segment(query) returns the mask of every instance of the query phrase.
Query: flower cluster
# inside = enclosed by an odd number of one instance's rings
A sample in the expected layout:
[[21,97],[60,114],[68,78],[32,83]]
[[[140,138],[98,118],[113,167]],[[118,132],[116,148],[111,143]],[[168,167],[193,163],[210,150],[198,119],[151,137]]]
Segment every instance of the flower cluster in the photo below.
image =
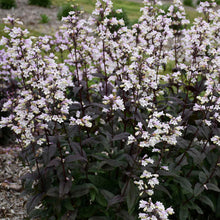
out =
[[[49,56],[42,57],[41,50],[49,40],[47,37],[45,37],[36,42],[31,38],[26,39],[28,32],[27,30],[23,30],[19,27],[13,26],[12,29],[7,28],[6,30],[9,34],[11,38],[10,42],[5,40],[1,41],[1,45],[5,46],[6,50],[4,56],[5,60],[1,63],[2,69],[10,68],[10,75],[18,81],[17,97],[8,97],[8,101],[3,106],[2,111],[9,111],[13,113],[10,116],[1,118],[1,127],[6,126],[10,127],[21,138],[17,140],[22,146],[26,146],[36,141],[36,137],[43,129],[48,128],[48,123],[51,121],[62,123],[65,119],[69,112],[69,107],[72,102],[70,99],[66,98],[66,89],[73,85],[68,67],[62,64],[57,64],[55,55],[50,52]],[[4,22],[9,22],[14,25],[21,24],[12,18],[8,17]],[[8,81],[12,78],[8,77]]]
[[[37,179],[33,180],[33,188],[42,190],[39,197],[42,204],[50,204],[50,196],[57,197],[60,203],[60,210],[47,209],[57,213],[55,218],[79,215],[79,219],[94,217],[85,214],[81,204],[87,204],[93,207],[93,215],[100,217],[100,209],[105,208],[104,214],[115,219],[131,215],[137,210],[136,198],[131,197],[139,188],[139,218],[143,220],[168,219],[175,211],[171,208],[164,208],[173,204],[169,200],[165,206],[158,199],[154,199],[161,183],[164,192],[170,196],[165,180],[171,176],[171,184],[178,188],[180,184],[184,189],[180,197],[186,199],[174,207],[181,220],[181,205],[196,199],[202,191],[204,185],[208,188],[211,180],[215,175],[220,158],[216,159],[216,165],[201,169],[201,164],[208,158],[204,166],[214,157],[219,154],[219,150],[220,92],[219,74],[220,68],[220,11],[213,10],[214,3],[201,3],[198,10],[206,16],[197,18],[189,28],[184,9],[180,0],[174,0],[174,4],[169,7],[167,12],[161,9],[159,1],[144,0],[144,6],[141,10],[142,14],[137,24],[128,29],[123,20],[114,17],[108,18],[114,6],[110,0],[98,0],[93,14],[89,16],[79,11],[73,11],[63,20],[64,24],[54,36],[29,37],[28,31],[21,29],[21,22],[10,17],[4,20],[10,25],[4,29],[9,38],[2,37],[0,44],[3,48],[0,52],[0,71],[2,84],[15,80],[17,87],[16,92],[7,94],[8,98],[1,109],[11,114],[1,118],[0,127],[10,127],[15,133],[25,155],[31,148],[35,153],[28,160],[36,164]],[[201,183],[192,185],[188,180],[194,168]],[[111,184],[106,184],[113,176],[119,179],[111,185],[115,188],[110,193]],[[119,212],[120,207],[128,206],[128,210]],[[91,199],[83,203],[86,194]],[[127,205],[121,206],[121,203],[127,199]],[[213,155],[212,149],[218,153]],[[120,9],[115,13],[122,13]],[[117,25],[117,29],[111,28]]]

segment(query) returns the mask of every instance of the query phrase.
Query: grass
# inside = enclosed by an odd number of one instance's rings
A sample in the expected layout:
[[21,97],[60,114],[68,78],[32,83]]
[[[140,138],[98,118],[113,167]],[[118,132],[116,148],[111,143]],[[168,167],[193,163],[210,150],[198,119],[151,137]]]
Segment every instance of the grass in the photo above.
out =
[[[141,15],[140,10],[140,9],[143,5],[142,3],[138,3],[125,0],[113,0],[113,4],[115,8],[122,8],[127,14],[130,21],[133,22],[137,20],[140,16]],[[90,13],[94,10],[95,6],[96,0],[79,0],[75,1],[61,0],[52,0],[53,5],[57,6],[61,6],[66,3],[68,2],[72,3],[76,3],[86,12]]]
[[192,24],[195,18],[199,17],[202,15],[194,9],[192,8],[188,8],[188,7],[184,10],[186,10],[186,18],[189,19],[190,23]]
[[[131,24],[133,24],[137,21],[141,14],[140,12],[140,8],[144,5],[142,3],[138,3],[129,1],[127,0],[113,0],[114,7],[117,8],[121,8],[126,12]],[[52,0],[52,4],[56,6],[61,6],[66,3],[78,3],[81,8],[82,9],[87,12],[90,13],[94,10],[95,6],[96,0]],[[200,14],[192,8],[187,7],[186,9],[186,13],[187,17],[190,21],[192,24],[192,22],[196,17],[200,16]],[[4,26],[1,22],[0,25],[0,36],[4,36],[5,35],[3,31]],[[30,30],[31,34],[35,36],[39,36],[43,34],[33,30]]]
[[[28,35],[33,36],[37,36],[35,37],[46,35],[44,34],[43,34],[37,31],[30,29],[27,30],[31,33]],[[1,23],[0,24],[0,39],[1,37],[1,36],[8,37],[8,36],[4,31],[5,24]]]
[[[140,8],[144,5],[141,3],[139,3],[126,0],[113,0],[113,4],[115,8],[121,8],[126,12],[129,19],[131,23],[133,23],[137,21],[141,14],[140,12]],[[68,2],[71,3],[78,3],[82,10],[83,10],[86,12],[90,13],[94,10],[95,6],[96,0],[52,0],[53,5],[57,6],[61,6],[66,3]],[[192,24],[193,19],[199,16],[199,13],[192,8],[186,7],[186,15],[188,19],[189,19]],[[165,4],[165,6],[167,5],[168,7],[168,4]]]
[[6,34],[4,33],[4,29],[5,25],[2,23],[0,23],[0,36],[5,36],[6,38]]

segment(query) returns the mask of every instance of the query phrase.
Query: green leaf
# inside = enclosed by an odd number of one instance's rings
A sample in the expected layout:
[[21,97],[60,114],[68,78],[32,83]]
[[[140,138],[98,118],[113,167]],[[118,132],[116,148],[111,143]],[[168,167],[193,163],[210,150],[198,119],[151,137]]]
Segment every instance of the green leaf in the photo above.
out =
[[90,193],[90,197],[92,202],[95,200],[96,196],[96,192],[93,190],[91,190]]
[[203,212],[202,209],[196,204],[192,202],[191,201],[189,208],[193,210],[196,210],[198,214],[201,214],[202,216]]
[[195,187],[194,188],[194,196],[196,197],[201,194],[204,190],[204,186],[200,183],[196,183]]
[[123,161],[120,161],[116,159],[108,159],[106,160],[101,162],[100,164],[100,168],[101,168],[105,165],[107,164],[108,165],[114,168],[119,167],[126,167],[127,165],[127,163]]
[[61,220],[75,220],[77,216],[77,210],[71,212],[69,212],[63,216],[62,216]]
[[99,191],[101,192],[101,193],[107,201],[111,200],[115,195],[112,193],[106,190],[103,189]]
[[180,207],[179,218],[181,220],[186,220],[188,218],[189,214],[188,207],[184,206],[182,206]]
[[203,203],[207,205],[211,208],[213,212],[215,212],[215,208],[213,203],[211,199],[207,196],[201,195],[199,198],[199,200]]
[[119,219],[126,220],[135,220],[136,218],[128,213],[126,210],[120,210],[119,214],[118,212],[117,215],[119,217],[121,218]]
[[111,183],[115,183],[111,180],[110,182],[109,179],[106,178],[101,176],[102,175],[88,175],[88,178],[91,182],[92,183],[97,187],[100,188],[108,188],[113,184]]
[[101,206],[106,207],[107,207],[108,203],[104,196],[99,192],[96,196],[96,200]]
[[75,210],[73,206],[73,204],[72,204],[70,199],[66,199],[68,200],[64,200],[63,203],[64,207],[68,210],[74,211]]
[[218,194],[218,196],[216,206],[216,217],[220,218],[220,194]]
[[98,213],[97,212],[103,211],[101,209],[100,211],[100,206],[94,205],[96,204],[90,204],[92,205],[82,206],[80,207],[78,217],[77,215],[77,219],[86,219],[86,220],[93,216],[94,216]]
[[29,218],[27,219],[26,218],[23,220],[35,219],[42,219],[42,218],[44,215],[45,214],[43,210],[41,209],[36,209],[32,210],[29,214]]
[[137,202],[138,196],[138,192],[137,188],[133,182],[134,181],[130,180],[129,181],[126,192],[126,198],[128,210],[129,215],[130,214],[132,214],[135,208]]
[[94,189],[97,193],[98,191],[97,189],[93,184],[89,183],[85,183],[81,185],[77,185],[73,186],[72,185],[71,192],[73,198],[78,198],[83,196],[89,193],[91,189]]
[[[179,163],[181,159],[181,162],[178,167],[181,167],[189,164],[188,163],[186,156],[185,157],[183,152],[182,154],[177,157],[175,161],[177,163]],[[182,158],[183,156],[183,160]]]
[[220,192],[220,190],[218,186],[212,183],[207,183],[206,185],[208,189],[208,190],[212,190],[218,192]]
[[199,179],[201,183],[204,183],[207,179],[207,177],[205,173],[201,171],[199,174]]
[[192,148],[186,152],[192,157],[195,164],[198,165],[196,164],[201,164],[203,160],[204,160],[206,156],[205,154],[200,152],[196,149],[194,148]]
[[104,216],[95,216],[88,219],[89,220],[109,220],[109,218]]
[[155,191],[156,190],[163,192],[167,195],[168,195],[171,200],[172,197],[170,193],[164,186],[160,185],[156,185],[155,187]]
[[188,179],[183,177],[178,177],[176,180],[181,186],[183,188],[188,192],[193,193],[192,186]]

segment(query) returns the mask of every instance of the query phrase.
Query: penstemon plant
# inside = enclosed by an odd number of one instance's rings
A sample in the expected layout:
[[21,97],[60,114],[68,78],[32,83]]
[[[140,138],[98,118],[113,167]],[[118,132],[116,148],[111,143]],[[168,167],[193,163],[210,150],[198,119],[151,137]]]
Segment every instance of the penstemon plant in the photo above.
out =
[[[4,84],[15,82],[14,90],[7,93],[7,100],[3,105],[2,110],[10,114],[1,118],[0,127],[9,127],[17,136],[16,140],[21,149],[20,157],[25,165],[31,169],[23,178],[24,190],[29,196],[27,211],[30,218],[41,219],[104,219],[135,219],[150,220],[183,219],[202,219],[206,218],[215,219],[219,218],[220,197],[213,192],[219,192],[220,136],[219,121],[220,88],[219,73],[220,11],[215,10],[215,1],[200,4],[198,11],[203,14],[189,27],[181,1],[175,0],[166,12],[161,9],[159,1],[145,0],[140,20],[129,29],[123,19],[112,17],[113,3],[109,0],[98,0],[94,11],[90,17],[86,16],[80,11],[72,11],[63,20],[64,24],[54,36],[30,37],[28,31],[21,28],[21,22],[10,17],[4,19],[6,24],[5,31],[9,36],[1,38],[0,65],[1,80]],[[120,9],[113,13],[122,13]]]

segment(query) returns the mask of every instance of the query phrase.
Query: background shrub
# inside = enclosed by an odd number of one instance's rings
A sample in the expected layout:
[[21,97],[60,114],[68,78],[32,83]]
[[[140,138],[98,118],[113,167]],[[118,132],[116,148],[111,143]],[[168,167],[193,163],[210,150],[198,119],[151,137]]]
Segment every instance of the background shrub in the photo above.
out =
[[41,17],[40,23],[44,23],[42,24],[48,23],[50,19],[49,18],[46,14],[42,14],[40,15]]
[[0,8],[5,9],[9,9],[13,7],[16,7],[16,1],[14,0],[0,0]]
[[162,4],[162,5],[158,7],[163,10],[164,10],[165,13],[167,13],[170,6],[170,4]]
[[[198,0],[197,3],[199,6],[200,2],[206,2],[204,1],[213,2],[210,0]],[[219,6],[220,4],[220,0],[215,0],[215,1]]]
[[[118,9],[112,9],[111,13],[106,17],[110,19],[114,17],[118,20],[123,19],[125,26],[129,26],[128,27],[130,26],[130,22],[126,12],[124,9],[120,9],[122,10],[121,12],[117,12]],[[120,26],[115,26],[111,28],[112,32],[116,31],[122,26],[118,25]]]
[[193,0],[184,0],[183,3],[186,7],[187,6],[193,7]]
[[30,5],[35,5],[45,7],[49,7],[51,4],[51,0],[28,0]]
[[68,16],[70,11],[77,11],[79,10],[79,6],[70,4],[70,3],[66,4],[65,4],[59,8],[57,16],[58,20],[60,20],[63,18],[61,17],[66,17]]

